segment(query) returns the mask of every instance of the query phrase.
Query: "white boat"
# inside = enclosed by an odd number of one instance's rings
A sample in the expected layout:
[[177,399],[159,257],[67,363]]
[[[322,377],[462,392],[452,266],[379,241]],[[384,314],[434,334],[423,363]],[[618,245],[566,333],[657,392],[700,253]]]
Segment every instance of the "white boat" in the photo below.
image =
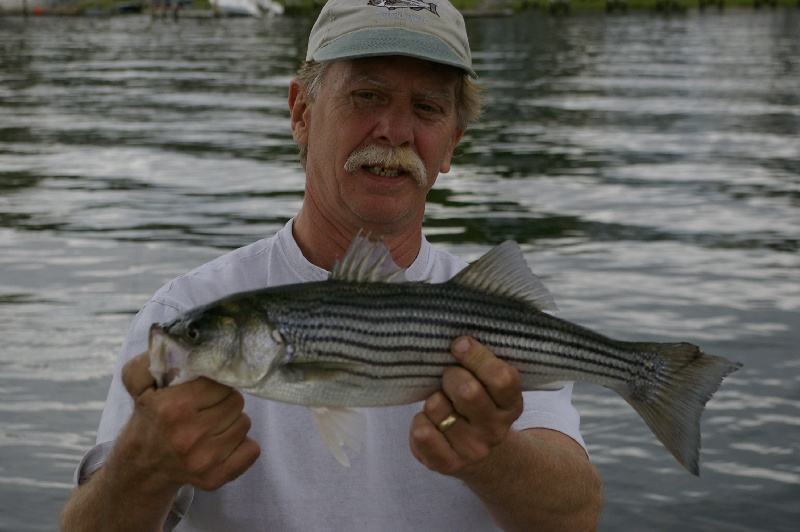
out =
[[211,0],[211,4],[220,15],[227,16],[249,16],[261,18],[284,14],[284,6],[276,1],[270,0]]

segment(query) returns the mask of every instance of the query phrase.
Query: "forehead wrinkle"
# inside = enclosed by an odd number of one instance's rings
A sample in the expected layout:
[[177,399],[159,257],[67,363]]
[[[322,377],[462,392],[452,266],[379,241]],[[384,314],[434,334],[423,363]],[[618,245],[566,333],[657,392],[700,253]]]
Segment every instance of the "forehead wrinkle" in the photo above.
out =
[[[444,90],[426,89],[424,88],[415,92],[415,96],[431,100],[438,100],[450,103],[455,102],[456,98],[452,91]],[[387,91],[393,91],[394,85],[388,81],[372,75],[365,74],[353,77],[350,81],[353,83],[366,83]]]
[[452,91],[441,91],[428,89],[424,89],[418,92],[420,95],[428,99],[435,100],[440,100],[448,102],[455,102],[456,98]]
[[373,75],[367,74],[363,74],[361,75],[354,76],[348,80],[354,83],[366,83],[383,89],[388,90],[392,88],[392,84],[388,80],[382,79]]

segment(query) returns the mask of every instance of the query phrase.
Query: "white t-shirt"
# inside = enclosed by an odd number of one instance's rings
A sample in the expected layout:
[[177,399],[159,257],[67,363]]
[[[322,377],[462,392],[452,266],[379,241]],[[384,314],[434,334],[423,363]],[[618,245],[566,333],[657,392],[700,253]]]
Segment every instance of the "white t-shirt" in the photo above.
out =
[[[246,396],[245,411],[253,421],[249,436],[261,445],[261,457],[241,477],[210,493],[186,485],[180,492],[165,529],[175,525],[175,530],[378,531],[398,531],[497,530],[476,496],[459,480],[429,471],[412,457],[407,438],[413,416],[421,410],[421,403],[401,406],[365,409],[367,431],[360,452],[348,451],[352,465],[348,469],[340,465],[322,444],[307,408]],[[307,262],[293,238],[290,221],[276,235],[231,252],[171,281],[159,290],[134,319],[120,353],[97,436],[97,444],[84,457],[75,474],[76,484],[103,465],[118,435],[132,412],[132,402],[120,379],[120,369],[130,359],[146,349],[150,324],[170,320],[186,310],[237,292],[285,284],[325,280],[329,273]],[[561,431],[584,446],[579,430],[579,416],[571,404],[572,384],[559,391],[524,392],[524,412],[514,425],[517,430],[540,427]],[[420,253],[406,273],[407,279],[446,282],[466,265],[463,261],[423,241]]]

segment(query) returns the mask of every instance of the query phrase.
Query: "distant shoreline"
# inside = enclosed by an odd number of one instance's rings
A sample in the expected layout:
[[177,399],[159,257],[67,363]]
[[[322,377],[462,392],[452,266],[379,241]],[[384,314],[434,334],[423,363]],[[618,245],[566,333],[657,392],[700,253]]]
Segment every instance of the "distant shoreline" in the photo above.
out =
[[[465,17],[509,16],[516,12],[524,10],[537,10],[562,14],[585,11],[646,11],[681,12],[707,9],[712,10],[732,8],[773,9],[780,7],[800,7],[800,0],[513,0],[503,3],[481,0],[452,0],[453,4],[461,10]],[[140,0],[127,1],[119,0],[0,0],[0,16],[117,16],[153,13],[158,16],[173,15],[171,7],[160,7],[160,1]],[[182,4],[176,12],[178,18],[209,18],[217,15],[208,0],[192,0],[186,8]],[[285,15],[303,15],[317,12],[324,3],[316,0],[288,0],[281,2],[285,8]],[[161,0],[166,4],[170,0]]]

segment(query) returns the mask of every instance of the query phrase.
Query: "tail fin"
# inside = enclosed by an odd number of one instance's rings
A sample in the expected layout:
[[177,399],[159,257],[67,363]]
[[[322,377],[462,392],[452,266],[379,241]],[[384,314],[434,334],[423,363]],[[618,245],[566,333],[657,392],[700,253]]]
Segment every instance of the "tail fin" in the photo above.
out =
[[643,419],[660,441],[683,466],[694,475],[699,475],[700,427],[700,418],[706,404],[719,387],[724,377],[740,368],[741,364],[716,356],[704,354],[697,346],[686,343],[669,344],[646,344],[641,346],[651,351],[655,349],[661,356],[665,364],[654,379],[643,389],[637,386],[621,394]]

